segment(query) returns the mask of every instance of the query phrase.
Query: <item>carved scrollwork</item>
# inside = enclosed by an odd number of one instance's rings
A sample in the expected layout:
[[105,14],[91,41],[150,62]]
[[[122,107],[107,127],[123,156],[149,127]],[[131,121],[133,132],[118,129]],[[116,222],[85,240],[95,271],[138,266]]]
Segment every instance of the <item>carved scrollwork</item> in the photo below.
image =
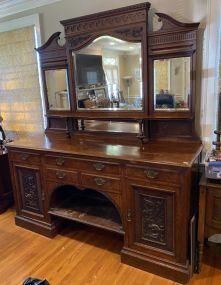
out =
[[39,185],[36,171],[32,170],[25,170],[23,169],[19,171],[20,173],[20,182],[22,186],[23,192],[23,199],[24,207],[27,208],[31,208],[39,212],[41,209],[39,193]]
[[117,28],[122,25],[127,25],[147,20],[146,19],[146,15],[145,11],[136,11],[120,15],[116,15],[111,17],[100,18],[86,21],[86,22],[71,23],[67,24],[64,22],[66,21],[62,22],[65,26],[65,33],[68,37],[71,36],[83,33],[88,33],[101,30],[105,30],[109,29],[113,30],[113,28]]
[[128,28],[115,30],[114,33],[115,34],[122,37],[122,38],[131,39],[141,39],[142,37],[143,31],[143,27],[141,26],[136,26],[138,27],[134,27]]
[[80,36],[72,38],[68,38],[67,41],[67,46],[72,49],[77,49],[83,46],[84,45],[90,40],[91,36],[87,35],[85,36]]
[[166,244],[166,232],[165,227],[166,229],[165,220],[166,213],[165,204],[165,199],[153,197],[149,196],[148,198],[144,198],[143,202],[142,213],[142,228],[143,236],[144,238],[154,242],[158,242],[162,244]]

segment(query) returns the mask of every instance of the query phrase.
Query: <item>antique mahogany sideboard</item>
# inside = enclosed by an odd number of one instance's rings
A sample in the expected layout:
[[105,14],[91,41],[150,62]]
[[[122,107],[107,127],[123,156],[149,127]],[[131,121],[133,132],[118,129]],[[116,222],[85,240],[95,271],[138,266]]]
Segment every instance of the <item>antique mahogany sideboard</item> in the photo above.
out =
[[[61,218],[68,219],[115,232],[124,235],[124,245],[121,251],[121,261],[185,284],[190,278],[194,262],[193,258],[193,238],[190,234],[191,221],[196,212],[197,179],[198,159],[202,148],[201,143],[194,130],[195,119],[196,37],[199,23],[181,23],[165,14],[157,13],[160,27],[154,31],[148,31],[148,18],[149,2],[127,7],[68,20],[62,21],[65,31],[66,43],[63,47],[58,44],[59,32],[53,34],[44,45],[36,50],[40,55],[45,98],[47,125],[45,134],[16,141],[8,145],[9,157],[13,181],[16,210],[15,224],[50,237],[55,236],[60,227]],[[58,83],[65,82],[60,76],[66,79],[66,87],[63,83],[58,87]]]

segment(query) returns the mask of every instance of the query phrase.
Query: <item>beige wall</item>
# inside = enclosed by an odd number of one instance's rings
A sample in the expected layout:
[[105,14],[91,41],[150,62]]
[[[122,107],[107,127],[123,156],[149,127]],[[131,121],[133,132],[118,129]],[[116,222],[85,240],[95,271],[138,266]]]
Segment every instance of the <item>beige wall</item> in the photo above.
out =
[[[121,7],[144,2],[146,1],[142,0],[97,0],[62,0],[53,4],[44,6],[27,11],[11,16],[0,19],[0,22],[3,22],[7,20],[18,18],[36,13],[40,13],[40,17],[42,32],[42,39],[44,43],[52,33],[59,31],[63,31],[63,28],[59,21],[79,16]],[[150,15],[154,11],[162,12],[167,13],[172,16],[179,20],[188,22],[195,21],[199,21],[204,22],[206,15],[206,6],[207,0],[151,0],[151,10]]]

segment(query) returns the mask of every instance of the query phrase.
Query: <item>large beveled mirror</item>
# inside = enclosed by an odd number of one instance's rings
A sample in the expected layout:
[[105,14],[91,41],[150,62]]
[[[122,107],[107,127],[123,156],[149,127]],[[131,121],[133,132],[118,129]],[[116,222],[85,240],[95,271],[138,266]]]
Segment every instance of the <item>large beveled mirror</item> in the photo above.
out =
[[154,60],[154,111],[185,111],[190,109],[191,93],[191,57],[173,57],[175,58],[161,59]]
[[128,42],[111,36],[102,36],[97,38],[88,46],[72,53],[75,68],[74,72],[75,76],[76,98],[77,102],[76,103],[78,110],[111,110],[115,111],[122,110],[143,110],[143,96],[141,43]]
[[59,69],[51,69],[45,70],[45,78],[47,95],[48,103],[48,109],[51,110],[70,110],[69,94],[68,87],[67,71],[64,67]]

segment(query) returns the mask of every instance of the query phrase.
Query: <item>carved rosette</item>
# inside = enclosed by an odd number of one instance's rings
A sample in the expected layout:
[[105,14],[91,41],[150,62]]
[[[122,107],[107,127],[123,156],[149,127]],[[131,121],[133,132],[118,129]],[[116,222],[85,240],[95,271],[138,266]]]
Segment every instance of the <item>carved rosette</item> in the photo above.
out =
[[143,200],[142,211],[142,230],[143,238],[151,241],[156,242],[163,244],[166,244],[166,224],[165,226],[166,210],[165,199],[153,197],[149,196],[148,198],[144,198]]
[[24,207],[33,209],[39,212],[40,211],[41,213],[40,196],[39,181],[37,172],[33,170],[20,170],[20,183],[22,184],[23,194],[23,199]]

